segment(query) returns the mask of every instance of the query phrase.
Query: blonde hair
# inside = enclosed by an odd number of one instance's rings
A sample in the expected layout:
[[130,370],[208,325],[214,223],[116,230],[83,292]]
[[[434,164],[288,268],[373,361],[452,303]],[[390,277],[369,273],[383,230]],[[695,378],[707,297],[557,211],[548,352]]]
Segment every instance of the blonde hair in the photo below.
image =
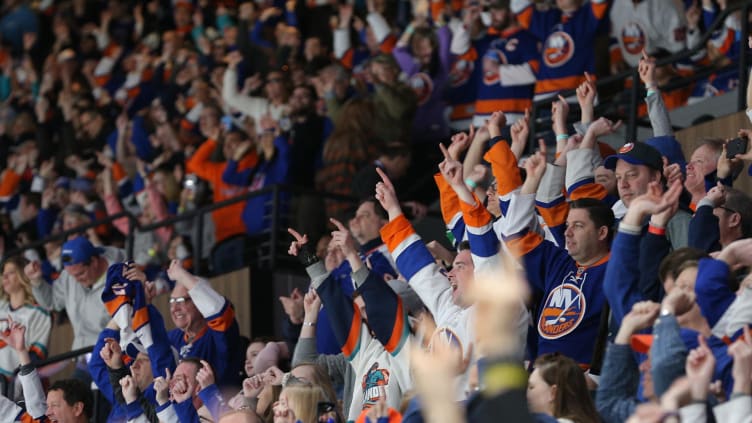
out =
[[296,420],[305,423],[317,423],[318,419],[318,406],[319,402],[327,401],[326,395],[324,391],[321,387],[313,385],[292,385],[284,388],[282,392],[286,393],[288,406],[293,412]]
[[[7,265],[12,264],[15,268],[15,273],[21,282],[21,286],[24,291],[24,304],[32,305],[36,303],[32,290],[30,279],[26,275],[24,271],[25,266],[28,264],[28,260],[27,260],[21,256],[14,256],[6,259],[2,264],[3,274]],[[7,301],[9,300],[8,294],[2,289],[0,289],[0,299]]]

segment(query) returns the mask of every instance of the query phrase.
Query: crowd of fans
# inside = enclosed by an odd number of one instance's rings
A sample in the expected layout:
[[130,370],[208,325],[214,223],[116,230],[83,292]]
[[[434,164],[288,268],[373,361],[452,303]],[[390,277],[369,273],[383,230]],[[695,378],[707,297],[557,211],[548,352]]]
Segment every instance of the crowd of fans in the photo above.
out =
[[[0,256],[2,260],[0,371],[5,380],[0,415],[9,421],[220,422],[468,421],[571,422],[747,421],[752,413],[752,198],[732,185],[752,159],[751,130],[740,129],[737,141],[705,139],[685,160],[667,111],[734,88],[740,77],[727,67],[746,47],[739,13],[729,14],[703,47],[698,41],[729,5],[727,1],[591,0],[237,1],[8,1],[3,2],[0,24]],[[191,274],[194,244],[204,273],[218,274],[250,265],[260,237],[270,229],[272,212],[283,216],[293,240],[289,250],[311,277],[310,289],[280,298],[286,317],[283,339],[241,338],[233,305],[204,278]],[[594,115],[599,96],[595,78],[636,66],[645,95],[639,112],[649,118],[654,136],[613,148],[598,139],[617,132],[621,123]],[[53,312],[66,314],[73,328],[72,349],[94,345],[93,353],[76,358],[74,376],[43,388],[59,367],[34,365],[46,357]],[[419,237],[412,225],[437,199],[452,249]],[[527,152],[533,99],[552,98],[550,133],[533,153]],[[201,207],[258,190],[259,194],[214,211],[202,222],[205,233],[196,233],[197,216],[147,231],[140,228]],[[712,66],[717,73],[685,89],[662,90],[695,70]],[[698,53],[675,64],[656,66],[656,59],[689,49]],[[172,331],[151,300],[168,294]],[[272,210],[267,186],[293,185]],[[356,210],[322,192],[361,199]],[[91,225],[123,211],[134,217]],[[132,233],[133,258],[121,248]],[[41,249],[24,246],[54,236]]]

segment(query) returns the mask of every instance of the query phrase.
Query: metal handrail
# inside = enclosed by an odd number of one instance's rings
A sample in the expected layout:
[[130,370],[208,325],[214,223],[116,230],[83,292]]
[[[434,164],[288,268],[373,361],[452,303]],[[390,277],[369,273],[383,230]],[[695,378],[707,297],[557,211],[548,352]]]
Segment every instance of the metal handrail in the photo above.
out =
[[[749,24],[746,18],[752,6],[748,0],[728,7],[718,15],[712,25],[706,29],[704,34],[693,48],[687,49],[656,61],[656,66],[661,66],[673,63],[691,57],[704,50],[713,33],[723,25],[726,18],[741,9],[743,18],[741,20],[742,25],[740,33],[746,35],[749,31]],[[624,82],[630,77],[634,82],[629,89],[629,106],[627,118],[627,132],[626,139],[635,141],[637,137],[638,115],[638,109],[640,94],[643,89],[636,81],[640,81],[638,69],[634,67],[617,74],[598,79],[595,85],[599,88],[618,82]],[[557,100],[556,96],[534,101],[531,110],[530,133],[528,143],[530,151],[534,151],[537,146],[538,132],[535,127],[547,121],[539,116],[539,110],[550,109],[550,105]],[[737,64],[739,69],[739,90],[737,100],[737,110],[742,110],[746,108],[746,96],[745,89],[749,75],[747,73],[747,64],[749,60],[746,43],[742,40]],[[683,82],[682,86],[701,78],[689,76],[688,77],[678,78],[676,82],[671,84],[672,88]],[[576,94],[574,89],[559,92],[565,98]]]

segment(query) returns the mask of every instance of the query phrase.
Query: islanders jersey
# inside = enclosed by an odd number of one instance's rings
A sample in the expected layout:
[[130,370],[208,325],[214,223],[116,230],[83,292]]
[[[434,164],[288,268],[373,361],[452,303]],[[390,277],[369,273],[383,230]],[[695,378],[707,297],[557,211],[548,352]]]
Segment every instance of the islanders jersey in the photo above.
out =
[[584,72],[594,73],[595,54],[594,49],[594,39],[601,29],[609,4],[604,0],[591,0],[572,13],[565,13],[555,8],[545,11],[537,11],[533,3],[528,0],[512,0],[511,8],[521,25],[526,28],[539,40],[543,43],[541,49],[541,68],[535,88],[536,98],[548,97],[562,90],[575,89],[585,80]]
[[500,110],[507,114],[524,114],[525,110],[531,107],[536,75],[540,68],[538,42],[529,32],[520,28],[516,28],[505,32],[491,42],[482,57],[482,77],[477,80],[477,98],[475,104],[476,117],[482,121],[494,112]]

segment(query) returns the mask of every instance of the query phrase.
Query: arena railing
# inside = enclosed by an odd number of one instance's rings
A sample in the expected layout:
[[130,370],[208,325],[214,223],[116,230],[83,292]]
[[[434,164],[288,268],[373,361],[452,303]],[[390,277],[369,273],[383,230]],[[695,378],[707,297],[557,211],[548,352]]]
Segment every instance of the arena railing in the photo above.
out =
[[[134,236],[137,231],[147,232],[188,220],[195,219],[196,223],[192,229],[197,243],[194,247],[194,273],[200,273],[201,254],[203,250],[202,239],[204,216],[212,211],[241,202],[245,202],[253,197],[271,194],[270,200],[265,204],[270,212],[265,218],[270,222],[269,226],[257,239],[262,250],[268,253],[256,257],[259,267],[267,269],[275,269],[281,258],[286,257],[286,249],[289,240],[284,238],[290,217],[286,212],[290,210],[289,204],[285,204],[285,199],[290,195],[315,195],[324,200],[332,200],[355,205],[356,199],[341,195],[319,192],[289,185],[273,185],[268,187],[194,209],[149,225],[141,225],[135,216],[126,211],[83,225],[29,243],[7,253],[6,257],[21,255],[28,249],[43,247],[45,243],[64,240],[73,235],[83,233],[87,230],[105,224],[109,224],[118,219],[126,218],[129,222],[129,231],[126,237],[126,257],[134,257]],[[93,350],[93,346],[90,346],[49,357],[36,363],[37,367],[62,362],[89,353]],[[9,395],[10,384],[6,383],[0,390]],[[7,382],[4,377],[3,382]]]
[[[637,129],[641,124],[638,114],[640,103],[645,91],[641,84],[637,67],[607,77],[598,79],[596,83],[599,95],[599,103],[596,107],[596,115],[604,115],[612,118],[626,120],[626,140],[634,142],[637,138]],[[739,55],[732,64],[737,67],[739,80],[736,110],[740,111],[746,109],[746,89],[748,78],[749,54],[745,37],[749,32],[749,23],[747,17],[752,7],[752,2],[742,1],[728,7],[718,15],[713,23],[705,32],[696,46],[656,61],[656,67],[671,64],[690,58],[705,50],[707,44],[714,32],[722,27],[726,18],[733,13],[741,10],[741,37]],[[528,148],[529,153],[536,150],[538,138],[551,127],[550,110],[551,104],[559,98],[554,96],[534,101],[531,112],[531,127]],[[710,66],[701,69],[689,76],[673,79],[669,85],[660,88],[665,91],[685,87],[694,82],[707,77],[721,69],[728,69],[728,66],[721,68]],[[613,112],[613,100],[624,95],[625,91],[628,95],[628,107],[625,114]],[[615,86],[624,87],[626,81],[632,80],[631,86],[625,89],[616,89],[613,96],[604,99],[603,94],[607,92],[606,88]],[[575,90],[567,90],[560,93],[563,97],[568,98],[576,95]],[[578,116],[571,112],[569,121],[574,121]]]

